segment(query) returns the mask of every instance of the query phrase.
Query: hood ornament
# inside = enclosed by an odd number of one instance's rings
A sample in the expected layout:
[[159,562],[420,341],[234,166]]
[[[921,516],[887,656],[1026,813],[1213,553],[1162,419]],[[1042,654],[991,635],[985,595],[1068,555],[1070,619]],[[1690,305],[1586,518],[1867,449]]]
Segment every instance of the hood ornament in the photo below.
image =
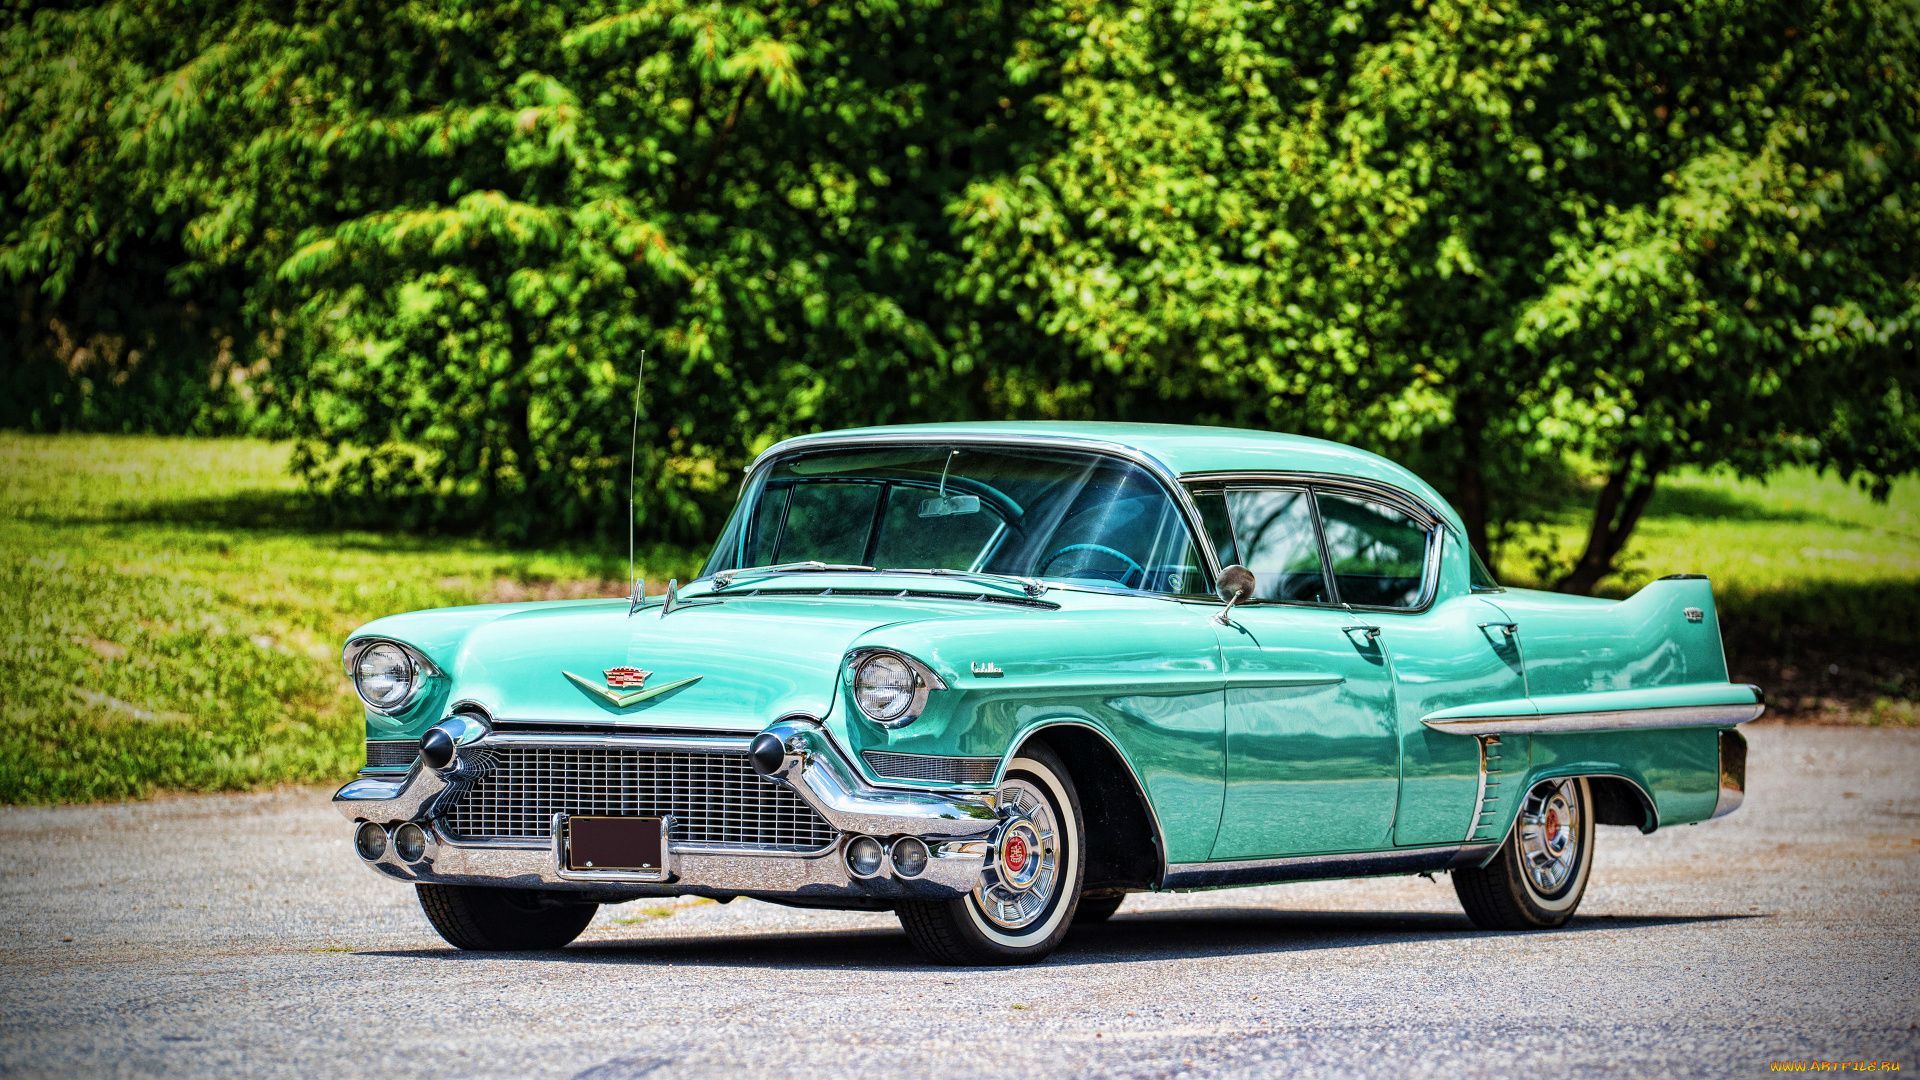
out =
[[[699,681],[703,676],[695,676],[645,689],[645,681],[653,673],[636,667],[622,666],[608,669],[603,672],[606,684],[602,686],[570,671],[562,672],[570,681],[603,702],[622,709]],[[628,686],[634,689],[623,692]]]

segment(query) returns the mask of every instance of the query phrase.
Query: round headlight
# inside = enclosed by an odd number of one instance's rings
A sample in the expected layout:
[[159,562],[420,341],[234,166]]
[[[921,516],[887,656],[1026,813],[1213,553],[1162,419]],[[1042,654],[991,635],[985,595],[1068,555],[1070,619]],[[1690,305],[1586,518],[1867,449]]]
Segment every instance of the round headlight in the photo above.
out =
[[859,836],[850,842],[846,850],[846,862],[851,873],[858,878],[870,878],[878,874],[881,868],[885,850],[877,840],[869,836]]
[[901,719],[912,705],[916,687],[915,674],[900,657],[880,652],[868,658],[859,665],[854,678],[853,686],[856,703],[869,718],[882,723]]
[[395,854],[401,861],[410,864],[420,861],[426,852],[427,838],[422,828],[417,824],[408,822],[396,829],[391,837]]
[[891,850],[891,857],[894,870],[900,877],[915,878],[920,876],[926,868],[930,853],[928,848],[922,840],[912,836],[905,836],[896,841]]
[[376,709],[392,709],[402,704],[412,695],[418,676],[414,663],[404,650],[394,644],[378,643],[363,650],[355,661],[354,678],[357,691],[365,702]]
[[364,822],[356,829],[354,840],[357,852],[365,860],[371,862],[380,859],[386,852],[388,840],[385,830],[379,825],[372,822]]

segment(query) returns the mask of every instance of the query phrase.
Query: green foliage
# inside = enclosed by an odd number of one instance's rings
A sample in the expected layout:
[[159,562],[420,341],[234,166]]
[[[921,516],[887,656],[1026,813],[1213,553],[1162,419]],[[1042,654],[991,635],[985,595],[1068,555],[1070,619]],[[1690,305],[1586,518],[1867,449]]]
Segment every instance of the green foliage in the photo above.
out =
[[1059,83],[1032,100],[1059,137],[1031,144],[1014,171],[972,184],[961,210],[971,254],[962,291],[1073,343],[1072,379],[1096,410],[1172,410],[1305,429],[1410,455],[1455,498],[1483,550],[1489,527],[1525,514],[1511,494],[1552,490],[1570,455],[1598,462],[1603,473],[1590,545],[1566,583],[1585,591],[1609,571],[1661,473],[1683,464],[1730,463],[1754,475],[1795,460],[1884,481],[1920,465],[1913,322],[1920,313],[1920,45],[1911,4],[1417,4],[1121,3],[1060,0],[1030,13],[1031,46],[1012,70]]
[[[426,540],[369,533],[310,531],[310,507],[286,471],[289,446],[238,440],[0,436],[0,803],[142,798],[153,790],[224,790],[285,781],[335,780],[351,774],[362,760],[363,714],[340,669],[339,646],[353,626],[395,611],[489,600],[621,593],[626,563],[612,551],[506,552],[475,541]],[[683,551],[657,549],[643,554],[645,573],[689,576],[695,561]]]
[[[744,460],[781,435],[849,424],[981,416],[1202,420],[1278,427],[1358,442],[1411,460],[1454,498],[1485,550],[1595,468],[1589,537],[1560,585],[1588,591],[1610,574],[1663,474],[1687,465],[1826,465],[1879,488],[1920,465],[1913,322],[1920,313],[1920,40],[1912,0],[1782,3],[1178,0],[594,2],[106,0],[64,8],[21,6],[0,39],[0,269],[21,293],[25,343],[56,322],[95,350],[37,345],[0,423],[160,427],[246,413],[298,439],[293,462],[337,519],[483,527],[503,537],[622,531],[628,410],[641,351],[650,355],[640,513],[652,536],[687,540],[712,532]],[[91,367],[136,339],[157,358],[217,342],[221,359],[189,385],[173,358]]]

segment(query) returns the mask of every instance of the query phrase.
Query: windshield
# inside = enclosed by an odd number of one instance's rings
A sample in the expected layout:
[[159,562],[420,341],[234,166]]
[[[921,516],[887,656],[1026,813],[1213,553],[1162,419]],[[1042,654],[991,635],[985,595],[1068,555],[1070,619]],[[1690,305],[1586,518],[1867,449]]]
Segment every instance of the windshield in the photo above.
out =
[[1009,575],[1184,595],[1210,595],[1212,586],[1176,503],[1150,473],[1126,460],[1083,452],[940,445],[828,450],[782,457],[757,471],[702,574],[811,561],[895,570],[930,569]]

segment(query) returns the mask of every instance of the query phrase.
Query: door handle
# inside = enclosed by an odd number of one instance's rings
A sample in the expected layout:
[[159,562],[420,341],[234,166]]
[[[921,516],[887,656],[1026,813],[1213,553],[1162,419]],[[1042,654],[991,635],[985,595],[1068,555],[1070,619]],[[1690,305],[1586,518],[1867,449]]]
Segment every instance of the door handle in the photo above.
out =
[[1497,628],[1501,630],[1509,637],[1516,635],[1518,630],[1518,624],[1514,622],[1487,622],[1478,624],[1478,628],[1485,630],[1489,628]]
[[1342,628],[1342,632],[1348,634],[1359,632],[1364,633],[1368,641],[1372,642],[1378,639],[1382,632],[1380,626],[1366,625],[1353,625]]

